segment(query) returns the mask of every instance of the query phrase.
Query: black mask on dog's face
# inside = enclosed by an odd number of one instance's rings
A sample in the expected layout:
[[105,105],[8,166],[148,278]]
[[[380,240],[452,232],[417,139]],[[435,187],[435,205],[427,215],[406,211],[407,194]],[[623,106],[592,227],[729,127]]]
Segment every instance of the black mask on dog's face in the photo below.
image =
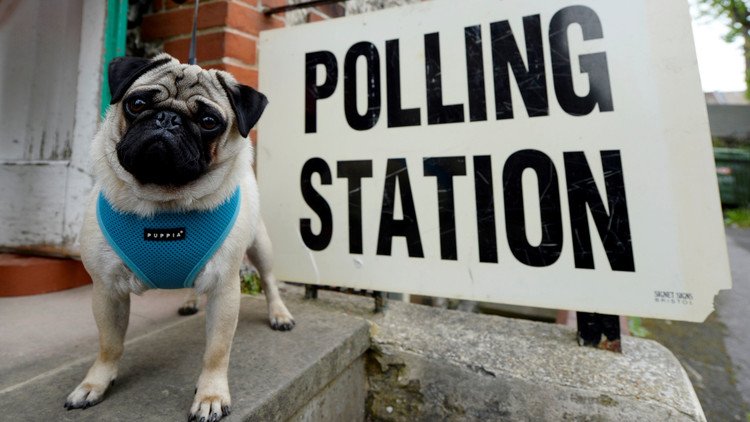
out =
[[[125,133],[116,145],[117,157],[121,166],[140,183],[179,187],[196,180],[207,173],[228,125],[220,110],[210,103],[216,100],[216,96],[210,101],[201,101],[201,94],[208,98],[209,88],[199,93],[183,92],[191,101],[191,107],[185,107],[185,98],[171,98],[179,79],[175,79],[175,86],[165,90],[162,82],[156,86],[147,84],[128,90],[139,77],[151,70],[168,63],[177,64],[170,59],[152,60],[137,58],[118,58],[111,63],[109,69],[109,80],[112,93],[112,105],[122,100],[122,111],[126,125]],[[207,73],[197,78],[215,88],[220,85],[233,111],[237,130],[245,138],[267,104],[266,97],[247,86],[227,82],[218,74],[209,82]],[[175,78],[180,78],[180,71],[186,66],[179,65],[169,71],[176,73]],[[181,101],[181,106],[173,106]]]
[[130,94],[123,100],[125,117],[129,127],[117,146],[117,154],[120,164],[142,184],[181,186],[197,179],[206,173],[212,158],[211,149],[213,144],[226,128],[226,123],[219,112],[208,105],[202,104],[197,113],[188,115],[180,111],[167,108],[154,107],[152,96],[156,93],[147,91]]

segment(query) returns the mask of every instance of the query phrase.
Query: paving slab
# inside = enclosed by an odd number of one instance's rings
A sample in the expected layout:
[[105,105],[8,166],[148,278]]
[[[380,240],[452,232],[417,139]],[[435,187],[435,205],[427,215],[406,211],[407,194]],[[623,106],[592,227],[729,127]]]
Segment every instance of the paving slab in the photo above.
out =
[[[311,304],[298,295],[285,300],[298,323],[292,332],[275,332],[268,325],[265,300],[260,297],[243,296],[240,317],[231,355],[229,380],[233,403],[233,412],[227,420],[282,420],[291,416],[369,348],[369,324],[363,319]],[[193,316],[183,317],[128,340],[117,381],[103,402],[89,409],[66,411],[63,406],[66,396],[81,380],[95,358],[94,354],[39,373],[29,379],[0,390],[0,407],[3,411],[3,419],[28,421],[181,420],[186,417],[193,398],[195,383],[200,372],[205,340],[205,316],[201,313]],[[76,332],[75,320],[60,325],[60,330]],[[177,308],[164,304],[173,312]]]

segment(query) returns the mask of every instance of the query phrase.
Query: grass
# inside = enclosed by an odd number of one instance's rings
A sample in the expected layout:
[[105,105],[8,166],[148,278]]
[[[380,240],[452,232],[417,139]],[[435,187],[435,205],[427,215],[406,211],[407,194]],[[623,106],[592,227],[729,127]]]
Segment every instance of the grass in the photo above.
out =
[[244,294],[248,294],[255,295],[260,294],[261,290],[260,277],[256,272],[252,271],[253,272],[248,272],[241,275],[241,292]]
[[643,338],[647,338],[650,334],[648,330],[643,326],[642,319],[639,317],[628,317],[627,322],[628,320],[628,329],[632,336]]
[[745,228],[750,228],[750,208],[737,208],[733,209],[724,209],[724,220],[726,225],[731,226]]

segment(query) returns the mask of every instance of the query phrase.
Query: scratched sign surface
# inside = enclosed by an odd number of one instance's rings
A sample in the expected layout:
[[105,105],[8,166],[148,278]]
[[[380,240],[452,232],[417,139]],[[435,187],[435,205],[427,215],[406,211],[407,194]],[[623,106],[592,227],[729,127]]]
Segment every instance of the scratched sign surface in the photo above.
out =
[[277,277],[291,281],[583,311],[701,321],[713,310],[713,295],[731,285],[704,100],[700,87],[687,4],[682,0],[610,2],[554,0],[476,0],[457,2],[437,1],[261,33],[260,88],[271,101],[259,127],[258,166],[263,215],[274,245]]

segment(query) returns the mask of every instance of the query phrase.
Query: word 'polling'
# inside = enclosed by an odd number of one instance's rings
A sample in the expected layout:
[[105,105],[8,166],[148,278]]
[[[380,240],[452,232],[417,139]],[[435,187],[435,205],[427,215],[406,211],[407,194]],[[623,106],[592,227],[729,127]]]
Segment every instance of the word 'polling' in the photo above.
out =
[[[600,112],[614,111],[606,53],[600,52],[572,56],[568,28],[574,25],[581,28],[583,42],[603,38],[602,24],[596,13],[586,6],[577,5],[563,8],[555,13],[549,23],[548,36],[552,79],[556,98],[563,111],[574,116],[589,115],[597,106]],[[495,114],[495,119],[501,120],[514,118],[510,76],[512,72],[529,117],[549,116],[549,106],[544,41],[540,14],[522,17],[525,44],[525,60],[508,20],[489,23]],[[382,102],[381,54],[376,45],[365,40],[350,46],[343,60],[343,100],[346,121],[351,128],[360,131],[369,130],[377,124],[381,114]],[[427,125],[465,122],[464,104],[444,104],[443,91],[440,32],[424,34],[424,64]],[[305,133],[317,133],[318,102],[334,95],[339,84],[339,62],[332,51],[320,50],[305,54]],[[468,93],[468,121],[487,121],[482,25],[464,27],[466,82]],[[419,107],[403,108],[399,39],[385,40],[385,83],[387,124],[388,128],[422,125],[422,111]],[[362,58],[366,64],[366,107],[363,113],[358,110],[358,80],[357,63]],[[578,95],[574,86],[574,59],[581,73],[587,76],[589,88],[587,95]],[[319,67],[326,76],[321,84],[317,82]]]

